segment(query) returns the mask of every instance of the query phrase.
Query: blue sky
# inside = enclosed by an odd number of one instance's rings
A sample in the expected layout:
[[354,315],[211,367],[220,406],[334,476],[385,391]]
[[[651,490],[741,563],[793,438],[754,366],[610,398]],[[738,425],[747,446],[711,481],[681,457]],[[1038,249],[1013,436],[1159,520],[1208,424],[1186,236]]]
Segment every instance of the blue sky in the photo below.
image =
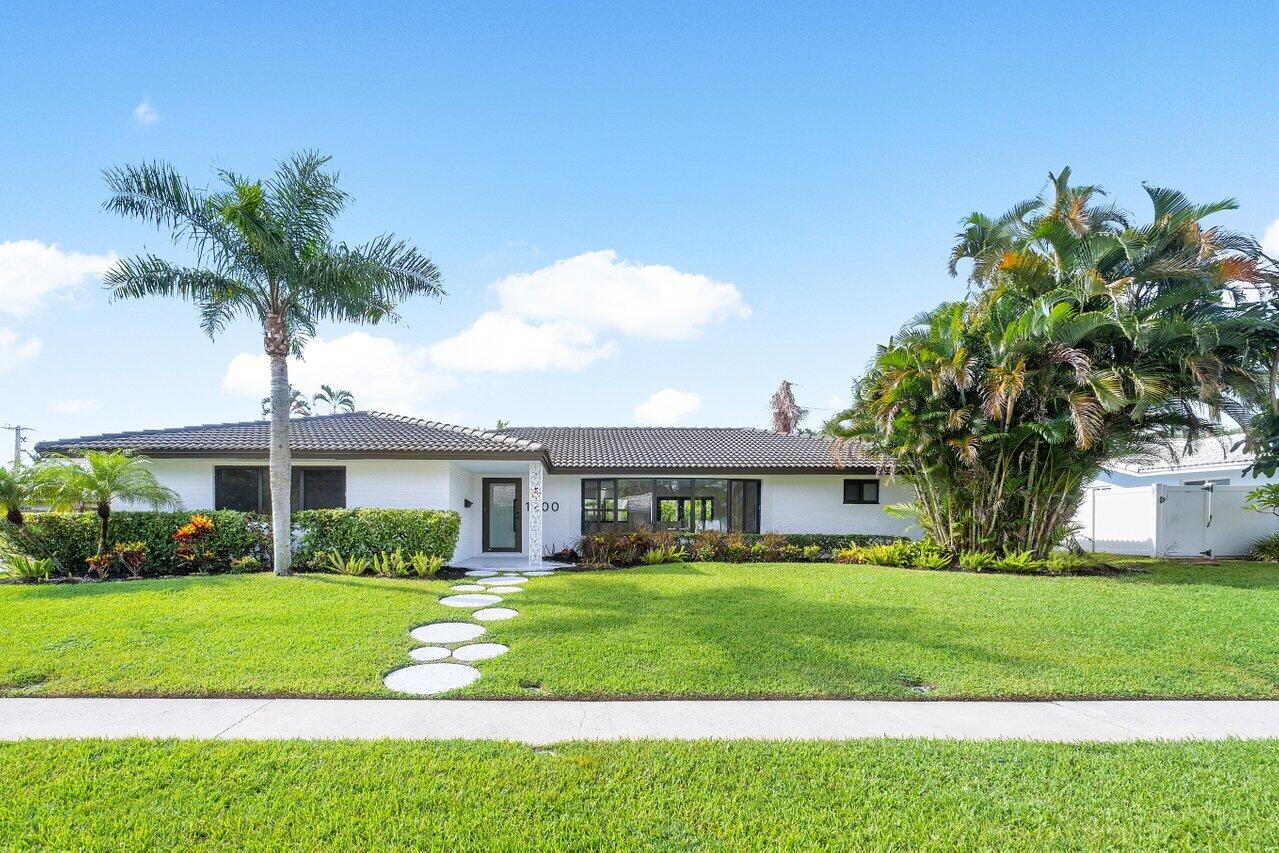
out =
[[353,388],[360,404],[468,423],[767,425],[767,398],[782,377],[796,382],[800,401],[822,411],[836,405],[879,343],[912,314],[964,291],[944,268],[958,220],[972,210],[996,212],[1039,190],[1048,172],[1069,163],[1080,180],[1104,185],[1125,206],[1143,213],[1142,181],[1177,187],[1202,200],[1236,195],[1243,207],[1220,221],[1260,236],[1279,218],[1279,66],[1274,45],[1279,6],[1164,2],[1146,5],[1073,4],[1068,14],[1040,15],[1024,4],[655,5],[414,4],[290,9],[282,4],[12,5],[1,33],[0,236],[0,422],[35,426],[34,439],[256,417],[261,335],[244,323],[212,343],[199,332],[192,308],[177,302],[108,304],[95,277],[112,253],[174,252],[160,232],[101,213],[103,167],[161,157],[203,183],[217,166],[263,175],[277,158],[304,147],[330,152],[354,201],[336,236],[358,242],[390,229],[429,252],[445,273],[447,298],[407,304],[401,326],[329,328],[297,376],[306,392],[323,380]]

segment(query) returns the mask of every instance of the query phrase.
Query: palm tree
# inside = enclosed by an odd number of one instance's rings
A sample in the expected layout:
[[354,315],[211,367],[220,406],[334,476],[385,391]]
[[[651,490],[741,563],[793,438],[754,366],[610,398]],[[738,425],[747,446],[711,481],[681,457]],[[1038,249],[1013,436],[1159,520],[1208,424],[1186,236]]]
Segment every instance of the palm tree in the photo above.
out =
[[397,305],[415,294],[442,296],[440,272],[427,256],[389,234],[357,247],[334,241],[330,229],[350,198],[338,186],[338,175],[324,170],[330,158],[306,151],[278,164],[272,177],[253,181],[230,171],[218,171],[221,188],[214,192],[194,188],[168,164],[154,163],[122,167],[104,173],[111,194],[103,209],[170,229],[174,240],[195,250],[195,263],[188,267],[149,254],[120,261],[104,278],[115,299],[174,296],[193,302],[199,308],[202,329],[212,338],[238,316],[259,324],[270,363],[270,483],[273,525],[274,572],[278,575],[291,575],[289,402],[288,355],[300,355],[322,320],[368,324],[397,320]]
[[[302,392],[290,387],[288,398],[289,416],[309,417],[312,413],[310,401]],[[261,399],[261,414],[264,419],[270,418],[271,408],[271,397],[267,396]]]
[[40,502],[45,492],[45,482],[43,476],[45,468],[41,466],[18,466],[12,469],[0,467],[0,506],[4,511],[6,520],[20,530],[25,525],[24,508]]
[[355,400],[353,395],[349,390],[341,389],[334,389],[326,384],[322,384],[319,392],[311,397],[314,402],[326,404],[330,407],[330,414],[335,414],[341,411],[348,413],[355,412]]
[[150,469],[150,460],[126,451],[86,451],[80,460],[60,456],[52,457],[44,476],[49,485],[50,503],[59,510],[93,506],[99,518],[98,556],[104,554],[108,545],[108,525],[114,502],[119,501],[135,504],[144,504],[156,509],[181,506],[177,494],[159,483]]

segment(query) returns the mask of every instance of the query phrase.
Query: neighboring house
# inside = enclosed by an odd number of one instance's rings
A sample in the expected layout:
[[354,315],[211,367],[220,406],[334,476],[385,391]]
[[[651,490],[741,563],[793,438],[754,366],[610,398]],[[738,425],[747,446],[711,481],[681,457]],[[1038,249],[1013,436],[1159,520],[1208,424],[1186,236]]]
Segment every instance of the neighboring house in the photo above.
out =
[[1174,453],[1164,450],[1157,459],[1151,460],[1114,462],[1090,485],[1094,487],[1116,486],[1125,488],[1158,484],[1175,485],[1258,485],[1271,482],[1273,478],[1255,478],[1242,472],[1253,463],[1253,455],[1241,449],[1231,450],[1237,439],[1227,436],[1202,440],[1192,452]]
[[[293,508],[382,507],[453,509],[461,515],[462,525],[455,561],[486,553],[526,554],[532,562],[559,548],[572,546],[584,532],[639,528],[755,532],[904,534],[909,523],[886,516],[882,505],[911,500],[910,487],[878,476],[878,461],[859,443],[741,428],[515,428],[487,431],[375,412],[359,412],[292,419]],[[266,420],[98,435],[39,443],[38,453],[128,449],[151,457],[158,480],[178,493],[187,509],[226,508],[269,513]]]

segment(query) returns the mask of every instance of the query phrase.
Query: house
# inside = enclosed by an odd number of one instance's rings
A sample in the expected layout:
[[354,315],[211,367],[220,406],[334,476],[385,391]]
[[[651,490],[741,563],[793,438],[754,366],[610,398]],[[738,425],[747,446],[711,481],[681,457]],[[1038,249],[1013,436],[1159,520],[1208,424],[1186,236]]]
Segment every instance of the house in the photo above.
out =
[[1158,484],[1197,486],[1209,485],[1226,486],[1259,485],[1269,482],[1274,478],[1254,478],[1243,471],[1253,463],[1253,455],[1241,449],[1231,449],[1238,439],[1230,436],[1201,440],[1191,452],[1174,453],[1165,449],[1154,459],[1112,462],[1104,473],[1091,483],[1090,487],[1132,487]]
[[[489,431],[376,412],[360,412],[291,419],[294,507],[302,509],[344,507],[440,508],[456,510],[463,520],[455,561],[485,554],[524,554],[531,562],[575,542],[584,533],[647,527],[688,531],[903,534],[910,523],[886,516],[882,505],[911,499],[909,486],[878,475],[879,463],[863,444],[744,428],[513,428]],[[37,452],[72,454],[86,450],[131,450],[152,458],[157,479],[176,492],[187,509],[225,508],[268,513],[268,422],[253,421],[109,434],[40,442]]]

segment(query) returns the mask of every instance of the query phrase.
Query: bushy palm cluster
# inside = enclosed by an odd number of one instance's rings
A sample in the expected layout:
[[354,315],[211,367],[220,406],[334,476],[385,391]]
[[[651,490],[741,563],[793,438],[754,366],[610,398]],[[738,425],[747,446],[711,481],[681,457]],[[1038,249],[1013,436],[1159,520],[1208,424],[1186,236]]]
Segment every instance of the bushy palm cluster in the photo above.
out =
[[1203,223],[1207,217],[1235,206],[1233,200],[1197,206],[1176,191],[1146,187],[1154,209],[1151,222],[1136,225],[1094,186],[1071,186],[1069,169],[1051,178],[1047,191],[996,218],[975,214],[966,221],[950,260],[953,275],[962,261],[972,261],[969,295],[963,301],[943,304],[909,322],[876,356],[856,389],[853,407],[827,425],[832,434],[870,441],[883,450],[917,486],[916,510],[926,531],[948,549],[1045,554],[1065,537],[1086,485],[1109,460],[1149,456],[1166,446],[1175,451],[1220,430],[1215,416],[1222,411],[1244,424],[1264,402],[1269,355],[1261,340],[1275,328],[1264,298],[1279,278],[1251,238]]

